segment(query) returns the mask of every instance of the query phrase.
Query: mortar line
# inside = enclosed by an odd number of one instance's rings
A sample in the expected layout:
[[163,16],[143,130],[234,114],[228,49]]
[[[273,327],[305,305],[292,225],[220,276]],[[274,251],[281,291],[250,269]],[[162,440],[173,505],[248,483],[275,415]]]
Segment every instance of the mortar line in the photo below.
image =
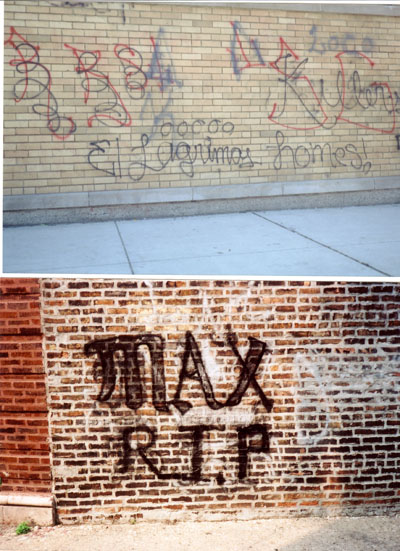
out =
[[380,270],[372,266],[367,263],[363,262],[324,243],[318,241],[296,230],[288,228],[284,225],[259,214],[260,213],[253,212],[253,214],[282,228],[293,233],[302,237],[314,243],[324,247],[345,257],[366,267],[372,269],[381,274],[388,277],[392,277],[391,275]]
[[117,231],[127,259],[129,267],[131,271],[131,274],[134,275],[135,273],[128,254],[127,251],[126,247],[119,228],[118,223],[117,221],[113,221],[116,226]]

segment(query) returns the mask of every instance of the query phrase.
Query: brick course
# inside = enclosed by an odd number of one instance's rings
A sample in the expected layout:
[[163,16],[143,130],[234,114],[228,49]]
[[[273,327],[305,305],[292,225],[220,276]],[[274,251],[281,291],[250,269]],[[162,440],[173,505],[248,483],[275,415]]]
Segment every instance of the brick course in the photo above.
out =
[[399,511],[399,343],[398,339],[400,286],[396,283],[245,281],[149,281],[51,278],[42,280],[42,314],[54,484],[59,517],[63,522],[143,519],[207,519],[318,515],[394,514]]

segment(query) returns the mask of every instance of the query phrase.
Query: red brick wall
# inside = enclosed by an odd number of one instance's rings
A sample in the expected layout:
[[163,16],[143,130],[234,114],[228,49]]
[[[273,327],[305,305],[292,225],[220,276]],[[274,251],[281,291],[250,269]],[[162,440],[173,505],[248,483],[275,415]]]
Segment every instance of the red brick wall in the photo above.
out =
[[59,515],[62,521],[144,518],[249,518],[289,515],[387,514],[400,511],[399,481],[400,359],[399,318],[400,285],[379,283],[196,281],[69,280],[52,278],[42,281],[45,359],[49,393],[54,481]]
[[47,406],[46,401],[45,378],[42,355],[42,336],[40,318],[40,288],[38,279],[1,278],[0,283],[0,473],[2,481],[0,492],[47,492],[51,490],[50,455],[49,457]]

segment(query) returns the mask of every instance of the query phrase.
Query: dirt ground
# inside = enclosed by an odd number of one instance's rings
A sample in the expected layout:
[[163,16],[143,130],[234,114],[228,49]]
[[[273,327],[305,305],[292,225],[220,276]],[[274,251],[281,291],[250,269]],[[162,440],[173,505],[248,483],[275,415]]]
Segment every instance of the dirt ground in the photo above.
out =
[[400,516],[388,517],[328,518],[274,519],[250,521],[190,522],[172,524],[150,523],[138,523],[134,525],[95,525],[36,527],[27,535],[15,535],[15,527],[0,526],[0,551],[133,551],[203,551],[207,549],[217,551],[400,551]]

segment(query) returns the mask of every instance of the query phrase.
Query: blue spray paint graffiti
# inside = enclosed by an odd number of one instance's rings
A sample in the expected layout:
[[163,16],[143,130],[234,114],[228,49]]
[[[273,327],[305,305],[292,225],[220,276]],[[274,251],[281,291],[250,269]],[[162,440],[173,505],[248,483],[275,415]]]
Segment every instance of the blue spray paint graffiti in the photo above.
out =
[[[257,40],[251,38],[244,32],[240,23],[236,21],[231,23],[233,33],[231,41],[231,45],[228,49],[231,55],[231,60],[234,73],[237,77],[240,81],[241,72],[247,68],[265,66],[266,64],[261,54],[259,45]],[[245,49],[244,41],[246,41],[248,49]]]
[[[152,131],[149,134],[150,139],[153,136],[159,123],[167,119],[174,121],[173,113],[169,110],[173,101],[173,93],[175,87],[182,88],[183,82],[177,79],[171,53],[165,43],[164,36],[164,30],[160,28],[157,35],[157,38],[151,37],[151,41],[153,46],[153,53],[149,69],[145,74],[147,80],[146,85],[146,91],[144,103],[141,111],[140,118],[142,121],[150,113],[153,123]],[[152,81],[156,81],[158,92],[153,85],[150,90],[149,87]]]

